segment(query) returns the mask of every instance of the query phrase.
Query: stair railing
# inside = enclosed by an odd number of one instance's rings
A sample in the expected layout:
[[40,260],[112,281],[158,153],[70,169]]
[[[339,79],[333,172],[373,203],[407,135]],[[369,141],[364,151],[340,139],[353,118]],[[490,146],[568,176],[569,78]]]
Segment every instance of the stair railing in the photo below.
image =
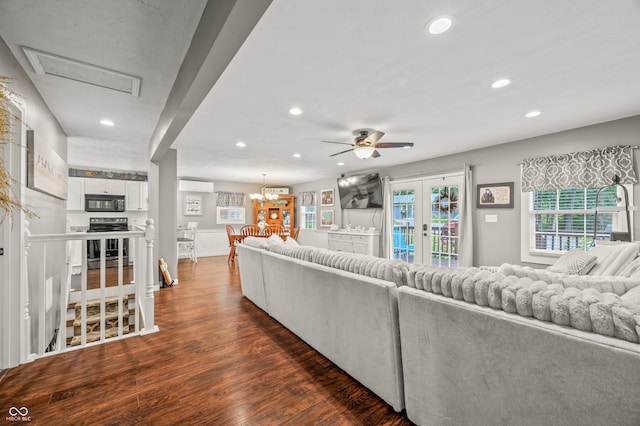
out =
[[[154,290],[158,289],[154,282],[153,246],[155,235],[153,220],[147,219],[145,225],[132,231],[93,233],[74,233],[30,235],[27,223],[25,257],[27,273],[22,276],[21,289],[26,295],[22,314],[21,359],[24,363],[41,357],[133,336],[157,332],[158,328],[154,322]],[[118,239],[117,285],[106,285],[107,261],[104,250],[100,250],[100,270],[91,271],[91,283],[94,288],[89,288],[87,253],[90,240],[100,240],[100,247],[104,247],[108,239]],[[107,325],[113,326],[113,311],[107,319],[107,310],[117,296],[117,334],[115,325],[107,335]],[[129,265],[124,265],[123,239],[129,240]],[[124,283],[124,268],[132,268],[132,281]],[[99,331],[88,332],[88,306],[93,314],[90,326]],[[74,313],[74,318],[68,318],[70,309]],[[131,296],[135,299],[133,304],[129,304]],[[75,318],[78,309],[80,318]],[[79,330],[79,335],[70,336]],[[130,325],[133,320],[133,331]]]

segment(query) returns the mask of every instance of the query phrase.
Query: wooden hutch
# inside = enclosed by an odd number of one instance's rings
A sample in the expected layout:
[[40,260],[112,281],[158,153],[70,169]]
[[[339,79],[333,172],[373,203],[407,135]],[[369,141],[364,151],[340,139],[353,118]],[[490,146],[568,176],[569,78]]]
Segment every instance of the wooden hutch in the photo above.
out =
[[294,230],[294,195],[279,194],[278,199],[274,200],[254,200],[254,222],[257,226],[261,222],[266,222],[267,225],[274,225],[279,224],[285,227],[287,235],[292,235]]

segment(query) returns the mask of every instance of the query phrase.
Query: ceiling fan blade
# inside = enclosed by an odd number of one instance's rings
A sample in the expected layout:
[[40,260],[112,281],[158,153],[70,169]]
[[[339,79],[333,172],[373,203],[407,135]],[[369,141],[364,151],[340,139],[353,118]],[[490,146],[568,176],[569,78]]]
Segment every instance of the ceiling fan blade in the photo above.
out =
[[379,143],[374,146],[377,148],[396,148],[413,147],[415,143],[405,142],[392,142],[388,143]]
[[354,144],[350,143],[341,142],[331,141],[327,141],[323,140],[320,142],[327,143],[340,144],[352,146],[356,146]]
[[347,150],[340,152],[330,155],[330,157],[336,156],[342,154],[353,151],[353,149],[348,149],[350,150]]
[[380,157],[381,156],[379,152],[376,150],[375,149],[373,153],[372,153],[371,157],[376,158]]
[[375,131],[375,132],[367,136],[364,140],[364,142],[368,142],[374,144],[383,137],[385,133],[380,131]]

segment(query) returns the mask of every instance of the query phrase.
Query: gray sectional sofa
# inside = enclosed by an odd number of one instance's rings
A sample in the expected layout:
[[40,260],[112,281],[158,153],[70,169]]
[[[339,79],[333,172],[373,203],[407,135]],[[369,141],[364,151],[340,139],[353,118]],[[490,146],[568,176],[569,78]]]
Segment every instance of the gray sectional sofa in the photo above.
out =
[[[247,241],[237,247],[242,290],[246,297],[327,358],[384,400],[397,411],[404,409],[403,381],[400,354],[400,343],[397,296],[397,285],[391,281],[380,279],[370,272],[370,276],[361,275],[251,246],[251,241]],[[394,275],[391,261],[386,261],[384,267],[378,267],[376,273]],[[331,252],[313,249],[314,258],[321,262],[320,255],[325,253],[328,263]],[[395,277],[406,276],[395,270]]]
[[242,289],[245,296],[399,411],[405,408],[409,419],[420,425],[443,424],[517,424],[548,425],[599,424],[640,425],[640,344],[640,261],[631,256],[628,262],[637,262],[636,275],[623,277],[580,277],[507,265],[489,268],[443,268],[407,265],[402,262],[254,239],[237,247]]

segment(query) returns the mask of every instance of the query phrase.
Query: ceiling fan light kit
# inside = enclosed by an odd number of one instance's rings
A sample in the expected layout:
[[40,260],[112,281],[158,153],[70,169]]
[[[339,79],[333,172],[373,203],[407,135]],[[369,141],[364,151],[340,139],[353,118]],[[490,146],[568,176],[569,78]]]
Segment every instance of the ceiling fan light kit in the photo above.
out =
[[372,156],[372,155],[375,150],[376,149],[372,146],[363,146],[359,147],[356,147],[353,151],[356,156],[361,159],[366,159]]
[[411,148],[415,144],[411,142],[395,142],[379,143],[378,141],[383,137],[385,133],[380,131],[375,131],[370,134],[368,130],[357,130],[353,133],[357,135],[352,143],[329,141],[322,141],[320,142],[339,144],[352,146],[353,148],[330,155],[331,157],[348,152],[353,152],[359,159],[367,159],[371,157],[376,158],[380,157],[380,153],[376,149],[383,148]]

